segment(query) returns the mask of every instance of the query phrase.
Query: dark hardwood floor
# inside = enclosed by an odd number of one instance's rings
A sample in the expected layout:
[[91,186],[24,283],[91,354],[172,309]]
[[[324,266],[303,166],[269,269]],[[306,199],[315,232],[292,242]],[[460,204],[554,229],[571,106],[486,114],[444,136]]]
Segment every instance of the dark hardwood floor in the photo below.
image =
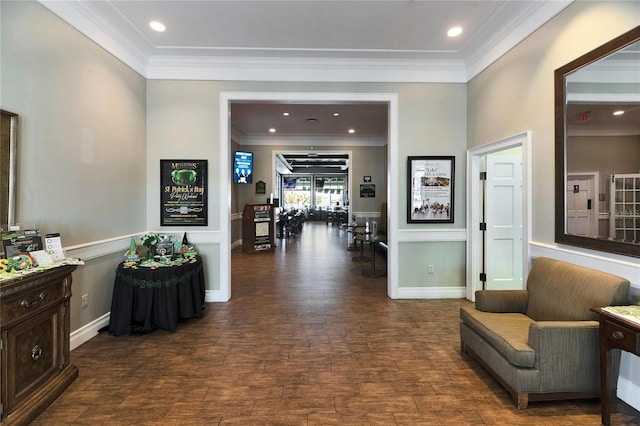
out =
[[[34,425],[123,425],[127,424],[161,425],[446,425],[600,425],[600,406],[598,400],[533,403],[525,410],[516,410],[506,391],[471,358],[460,352],[458,308],[469,303],[464,300],[389,300],[386,294],[386,277],[368,278],[361,276],[363,264],[351,261],[353,253],[346,250],[346,231],[337,227],[313,222],[305,224],[301,236],[278,242],[277,252],[246,255],[235,249],[232,256],[232,301],[208,304],[204,318],[182,322],[175,333],[159,330],[147,335],[115,337],[104,332],[73,351],[72,360],[80,369],[79,379],[36,420]],[[613,424],[640,425],[640,414],[620,401],[614,406]]]

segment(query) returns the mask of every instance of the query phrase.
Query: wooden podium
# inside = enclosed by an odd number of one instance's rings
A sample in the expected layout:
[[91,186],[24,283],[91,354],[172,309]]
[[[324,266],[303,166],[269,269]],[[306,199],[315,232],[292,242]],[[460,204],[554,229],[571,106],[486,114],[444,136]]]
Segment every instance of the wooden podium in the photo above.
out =
[[274,235],[275,230],[274,213],[274,205],[270,204],[246,204],[243,214],[243,226],[242,230],[243,246],[243,252],[250,254],[268,251],[273,252],[275,248]]

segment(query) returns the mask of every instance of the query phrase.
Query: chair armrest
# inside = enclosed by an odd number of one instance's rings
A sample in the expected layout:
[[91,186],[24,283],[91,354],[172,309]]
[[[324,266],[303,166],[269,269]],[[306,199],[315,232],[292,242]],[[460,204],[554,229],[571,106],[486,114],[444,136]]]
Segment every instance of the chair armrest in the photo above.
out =
[[540,374],[540,392],[561,391],[592,391],[597,390],[599,366],[599,321],[539,321],[531,324],[529,328],[528,344],[537,352],[534,367],[538,369]]
[[475,292],[475,305],[476,309],[487,312],[504,313],[526,313],[528,300],[528,292],[525,290],[480,290]]

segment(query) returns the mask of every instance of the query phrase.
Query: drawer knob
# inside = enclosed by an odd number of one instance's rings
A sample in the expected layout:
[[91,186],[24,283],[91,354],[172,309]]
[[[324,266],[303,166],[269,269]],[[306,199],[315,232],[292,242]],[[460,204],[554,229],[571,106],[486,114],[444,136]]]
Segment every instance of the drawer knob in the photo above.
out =
[[31,352],[31,357],[34,361],[39,359],[42,354],[42,350],[39,345],[36,344],[32,349]]
[[621,331],[615,331],[612,333],[612,337],[617,340],[623,340],[624,338],[625,337],[623,332]]
[[43,301],[45,297],[45,293],[40,293],[37,299],[30,302],[25,299],[20,302],[22,303],[20,303],[22,307],[29,308],[37,305]]

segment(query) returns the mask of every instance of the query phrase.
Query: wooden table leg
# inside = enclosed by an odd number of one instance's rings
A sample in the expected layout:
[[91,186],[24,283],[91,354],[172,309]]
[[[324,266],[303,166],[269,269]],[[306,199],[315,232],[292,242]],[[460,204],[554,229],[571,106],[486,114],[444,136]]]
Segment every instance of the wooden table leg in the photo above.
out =
[[601,402],[601,418],[602,424],[606,426],[610,425],[611,403],[615,397],[615,390],[611,379],[612,367],[612,353],[608,346],[606,333],[602,323],[601,322],[599,331],[600,347],[600,381],[601,388],[600,392]]

